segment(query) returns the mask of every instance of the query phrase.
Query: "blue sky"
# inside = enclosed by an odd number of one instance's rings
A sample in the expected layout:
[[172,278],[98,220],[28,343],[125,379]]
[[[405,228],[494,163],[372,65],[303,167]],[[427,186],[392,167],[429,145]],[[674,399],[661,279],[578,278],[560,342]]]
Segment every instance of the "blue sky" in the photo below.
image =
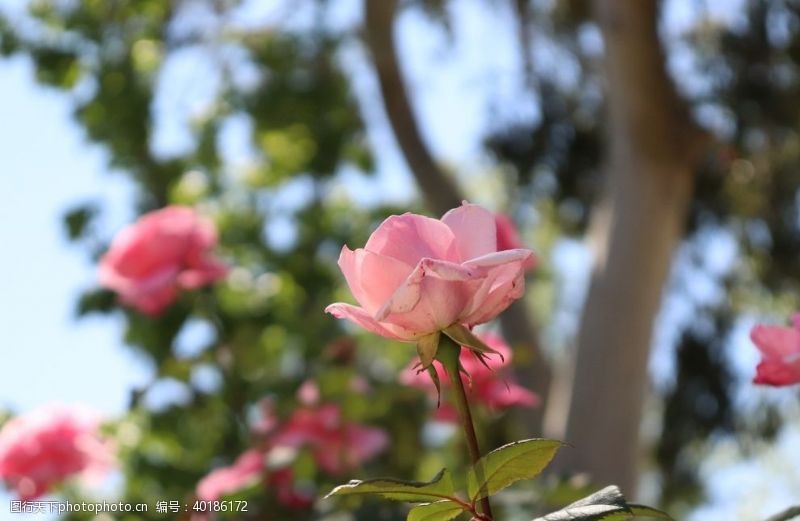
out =
[[102,200],[119,215],[107,215],[107,222],[121,224],[129,216],[128,190],[122,176],[106,173],[103,154],[97,148],[88,146],[70,117],[69,102],[63,95],[36,86],[32,80],[32,68],[26,59],[0,60],[0,97],[4,102],[0,109],[0,178],[0,242],[3,246],[0,258],[0,273],[5,274],[0,301],[3,334],[0,346],[3,362],[0,366],[0,407],[16,410],[28,409],[56,399],[67,402],[86,401],[109,414],[122,412],[126,404],[128,388],[146,375],[121,345],[121,321],[106,317],[77,321],[73,319],[76,295],[95,282],[95,269],[81,247],[68,244],[60,221],[64,211],[85,200]]

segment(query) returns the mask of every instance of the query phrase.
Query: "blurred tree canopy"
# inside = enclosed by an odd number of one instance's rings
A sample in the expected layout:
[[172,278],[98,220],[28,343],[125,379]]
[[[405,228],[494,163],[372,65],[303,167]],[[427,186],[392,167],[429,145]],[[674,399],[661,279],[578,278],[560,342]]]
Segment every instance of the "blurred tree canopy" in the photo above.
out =
[[[393,449],[362,472],[428,479],[455,451],[429,450],[440,441],[420,437],[425,419],[424,395],[396,384],[396,374],[414,351],[349,329],[321,312],[328,303],[348,298],[335,263],[341,244],[360,245],[385,215],[410,210],[377,193],[372,204],[357,204],[345,185],[348,174],[374,176],[386,152],[370,136],[363,113],[378,100],[423,198],[413,209],[440,213],[466,195],[482,197],[516,217],[537,247],[543,266],[532,282],[529,301],[538,319],[523,303],[503,326],[518,351],[527,385],[546,397],[551,373],[569,375],[570,359],[546,346],[577,343],[578,360],[590,333],[533,324],[550,322],[562,309],[564,278],[549,257],[558,243],[595,235],[592,220],[614,189],[603,164],[615,165],[614,142],[662,141],[658,124],[636,136],[614,124],[624,103],[604,94],[604,85],[626,85],[659,111],[653,93],[664,87],[687,121],[681,144],[651,164],[670,163],[684,147],[693,149],[680,166],[688,170],[686,200],[671,218],[680,225],[674,264],[672,247],[656,253],[634,241],[622,253],[633,265],[650,255],[663,261],[662,274],[651,276],[654,307],[635,319],[641,332],[632,346],[606,344],[639,365],[594,367],[617,381],[607,395],[638,392],[624,387],[631,374],[644,374],[659,302],[687,312],[661,318],[670,330],[667,354],[673,368],[657,387],[663,429],[645,443],[660,477],[662,503],[686,508],[703,499],[696,454],[720,433],[751,441],[780,430],[780,416],[773,407],[736,408],[735,394],[743,378],[735,374],[728,342],[747,312],[783,316],[798,308],[800,232],[797,187],[800,182],[800,4],[792,1],[734,2],[736,14],[725,19],[700,3],[651,2],[639,13],[642,37],[655,47],[645,84],[633,84],[630,77],[614,77],[614,46],[599,19],[610,3],[579,1],[414,0],[358,3],[316,0],[272,3],[264,17],[254,1],[224,0],[159,1],[34,0],[25,14],[7,12],[0,20],[0,53],[33,60],[38,82],[62,91],[74,101],[74,115],[89,140],[108,151],[109,168],[133,179],[138,213],[170,204],[198,205],[220,228],[222,253],[236,267],[224,284],[185,298],[156,321],[123,309],[107,291],[88,289],[78,304],[79,314],[121,312],[126,318],[125,342],[154,365],[153,382],[131,394],[130,415],[114,427],[124,444],[125,501],[190,498],[199,479],[217,465],[228,463],[253,443],[248,421],[261,398],[274,397],[284,417],[296,404],[294,393],[308,377],[320,382],[323,398],[341,403],[347,417],[388,429]],[[520,105],[534,110],[507,110],[485,127],[482,143],[486,169],[479,175],[450,171],[428,148],[410,80],[403,76],[403,56],[392,40],[398,16],[457,45],[454,17],[463,9],[503,9],[508,31],[516,35]],[[111,239],[98,233],[104,202],[88,200],[64,216],[68,235],[97,259]],[[205,99],[189,116],[169,111],[169,86],[189,64],[201,68]],[[495,446],[548,425],[507,414],[487,434],[486,446]],[[297,479],[321,492],[341,479],[325,475],[302,455],[294,464]],[[282,512],[268,495],[250,491],[260,519],[307,519],[307,512]],[[400,507],[369,502],[354,506],[356,519],[404,519]],[[621,281],[596,301],[612,315],[634,283]],[[370,65],[379,86],[367,96],[356,84],[353,61]],[[554,392],[546,414],[563,433],[569,400]],[[581,410],[577,388],[572,407],[604,433],[604,406]],[[166,386],[181,389],[180,398],[154,407],[150,397]],[[642,397],[618,409],[638,430]],[[371,384],[367,394],[350,392],[348,383],[359,374]],[[160,149],[169,117],[178,145]],[[663,21],[668,8],[684,14],[676,29]],[[645,235],[660,209],[637,217]],[[481,194],[492,182],[503,186],[497,198]],[[196,341],[189,353],[177,348],[184,336]],[[610,317],[624,329],[626,316]],[[593,285],[585,312],[591,315]]]

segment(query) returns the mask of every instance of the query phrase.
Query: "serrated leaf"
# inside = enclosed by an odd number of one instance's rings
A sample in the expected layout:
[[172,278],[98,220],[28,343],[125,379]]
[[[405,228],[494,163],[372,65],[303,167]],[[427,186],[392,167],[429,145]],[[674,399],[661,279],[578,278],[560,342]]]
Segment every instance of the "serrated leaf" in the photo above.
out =
[[325,496],[325,498],[333,496],[368,494],[377,495],[392,500],[419,503],[454,498],[455,494],[452,477],[447,469],[442,469],[430,482],[415,482],[384,478],[365,480],[352,480],[347,484],[338,486]]
[[467,473],[467,480],[468,494],[471,500],[476,500],[493,494],[522,479],[531,479],[540,473],[550,462],[562,444],[560,441],[548,439],[530,439],[519,441],[505,445],[488,453],[479,460]]
[[674,521],[674,519],[666,513],[657,509],[650,507],[642,505],[634,504],[629,504],[628,507],[631,512],[636,516]]
[[426,503],[412,508],[407,516],[406,521],[450,521],[464,511],[462,506],[451,501],[444,500],[431,503]]
[[623,507],[612,505],[585,505],[587,506],[569,507],[536,519],[533,521],[619,521],[626,520],[631,518],[631,513]]
[[670,516],[665,513],[653,508],[640,505],[629,505],[617,486],[609,486],[597,492],[574,502],[560,510],[534,520],[535,521],[622,521],[631,519],[635,516],[673,520]]
[[627,508],[627,501],[619,488],[614,485],[610,485],[590,495],[576,501],[568,505],[566,508],[595,505],[610,505]]

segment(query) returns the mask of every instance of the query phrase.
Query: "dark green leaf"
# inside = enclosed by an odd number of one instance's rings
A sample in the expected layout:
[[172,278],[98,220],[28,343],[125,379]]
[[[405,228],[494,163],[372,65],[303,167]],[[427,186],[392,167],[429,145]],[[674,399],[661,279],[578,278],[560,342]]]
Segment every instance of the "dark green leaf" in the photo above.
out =
[[88,225],[97,213],[97,209],[94,205],[86,204],[68,211],[64,217],[64,222],[66,226],[69,239],[74,240],[81,238],[84,234]]
[[619,521],[631,519],[635,516],[671,520],[672,518],[663,512],[652,508],[639,505],[629,505],[617,486],[609,486],[601,490],[577,501],[558,511],[536,519],[533,521]]
[[463,506],[448,500],[443,500],[432,503],[428,503],[416,506],[410,510],[406,521],[448,521],[456,517],[464,511]]
[[405,481],[388,478],[382,478],[367,480],[352,480],[347,484],[336,487],[324,497],[364,494],[371,494],[398,501],[413,502],[430,502],[434,500],[453,498],[455,493],[451,475],[447,469],[443,469],[429,482],[417,482]]
[[491,495],[522,479],[531,479],[540,473],[550,462],[562,444],[560,441],[548,439],[530,439],[519,441],[505,445],[486,454],[469,470],[467,477],[468,495],[473,500]]

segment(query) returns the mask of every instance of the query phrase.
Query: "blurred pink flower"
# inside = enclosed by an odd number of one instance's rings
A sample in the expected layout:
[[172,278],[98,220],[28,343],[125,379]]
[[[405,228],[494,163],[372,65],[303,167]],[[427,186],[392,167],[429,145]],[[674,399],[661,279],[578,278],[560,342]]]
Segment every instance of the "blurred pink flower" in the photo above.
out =
[[[497,251],[501,251],[517,249],[524,249],[525,245],[522,242],[517,228],[513,221],[506,214],[500,213],[495,214],[497,245]],[[535,257],[532,254],[524,264],[524,268],[528,270],[532,269],[536,263]]]
[[24,500],[31,500],[41,496],[70,477],[90,479],[104,475],[112,466],[114,461],[112,444],[100,437],[99,430],[101,419],[99,415],[88,409],[76,406],[50,405],[19,416],[8,421],[0,431],[0,478]]
[[341,416],[339,407],[333,403],[316,408],[299,408],[278,431],[272,441],[275,446],[309,447],[319,467],[331,474],[339,474],[359,465],[383,451],[388,443],[388,437],[382,429],[362,425],[345,421]]
[[315,494],[311,492],[302,490],[295,485],[294,476],[291,468],[283,468],[272,473],[269,478],[268,483],[275,492],[279,503],[291,509],[302,510],[311,507],[314,502]]
[[[539,398],[532,392],[514,382],[512,376],[504,373],[512,358],[512,351],[502,338],[494,334],[487,333],[478,335],[487,345],[497,351],[502,357],[495,355],[487,356],[486,361],[488,367],[481,362],[475,353],[467,349],[461,349],[460,360],[462,366],[469,376],[461,376],[472,402],[480,404],[492,410],[502,410],[512,406],[535,407],[539,402]],[[438,393],[429,375],[425,372],[418,372],[415,363],[411,363],[401,373],[399,379],[404,384],[426,390],[434,397]],[[435,420],[453,422],[458,420],[457,412],[448,404],[441,404],[435,414]],[[451,388],[451,382],[439,360],[433,362],[443,388]]]
[[218,241],[213,224],[188,207],[171,206],[144,215],[138,221],[122,230],[115,238],[107,252],[100,261],[99,276],[101,285],[118,293],[123,302],[148,315],[158,315],[176,298],[179,290],[197,288],[211,283],[225,276],[227,267],[212,255],[211,251]]
[[265,464],[269,454],[269,450],[250,449],[239,456],[232,465],[216,469],[211,472],[199,482],[196,488],[197,499],[204,501],[214,501],[253,485],[264,482],[269,486],[280,504],[292,509],[305,509],[312,505],[315,497],[296,488],[291,468],[284,468],[273,471],[268,471]]
[[303,382],[297,392],[297,398],[300,403],[306,406],[312,406],[317,404],[320,399],[320,388],[314,380],[308,379]]
[[239,456],[232,465],[215,469],[200,481],[196,488],[197,498],[203,501],[214,501],[248,486],[254,484],[260,480],[265,471],[265,455],[263,451],[255,449],[250,449]]
[[[293,457],[297,449],[308,448],[321,469],[332,474],[338,474],[357,466],[381,452],[387,446],[388,438],[382,429],[369,427],[343,420],[337,405],[331,404],[318,407],[308,404],[294,412],[286,422],[281,423],[275,415],[273,402],[267,398],[258,403],[258,408],[264,419],[257,420],[257,425],[265,424],[266,428],[257,430],[257,434],[266,436],[261,447],[250,449],[237,458],[232,465],[215,469],[200,481],[195,489],[199,500],[216,500],[259,482],[266,484],[274,494],[280,504],[290,508],[300,509],[307,508],[313,504],[314,494],[295,485],[291,467],[286,465]],[[319,393],[313,380],[306,380],[298,395]],[[273,468],[277,462],[282,462],[280,468]],[[293,455],[287,459],[287,452]],[[272,465],[266,463],[272,459]]]
[[440,220],[409,213],[387,218],[370,237],[365,247],[354,251],[344,246],[338,263],[359,306],[339,302],[329,305],[325,310],[338,318],[345,318],[370,331],[390,339],[414,341],[455,324],[470,326],[490,321],[524,293],[524,267],[533,254],[527,249],[514,249],[498,252],[496,222],[493,214],[480,206],[466,203],[446,213]]
[[793,327],[788,327],[757,325],[751,330],[750,337],[761,353],[762,358],[757,367],[753,383],[776,386],[792,385],[800,383],[800,314],[794,314],[793,319]]

